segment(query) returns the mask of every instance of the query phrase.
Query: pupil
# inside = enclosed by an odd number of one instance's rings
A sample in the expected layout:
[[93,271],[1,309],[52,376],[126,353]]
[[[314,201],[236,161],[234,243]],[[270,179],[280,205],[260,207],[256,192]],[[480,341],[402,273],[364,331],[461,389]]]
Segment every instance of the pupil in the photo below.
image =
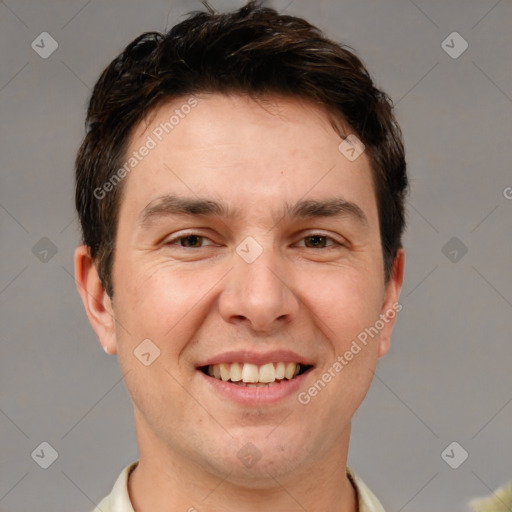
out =
[[325,237],[316,235],[318,236],[314,236],[308,237],[309,239],[315,247],[317,247],[319,242],[320,242],[320,245],[324,245],[321,243],[325,241]]
[[[191,246],[196,246],[200,238],[196,235],[190,235],[183,238],[182,237],[182,245],[189,246],[186,242],[192,240]],[[183,243],[184,241],[185,243],[184,245]],[[193,242],[195,241],[196,243]]]

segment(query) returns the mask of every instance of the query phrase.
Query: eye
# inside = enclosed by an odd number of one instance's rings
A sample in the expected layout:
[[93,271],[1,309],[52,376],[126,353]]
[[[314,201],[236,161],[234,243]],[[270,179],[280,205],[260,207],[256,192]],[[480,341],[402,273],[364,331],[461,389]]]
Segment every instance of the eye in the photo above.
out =
[[204,240],[210,240],[206,237],[195,233],[188,233],[190,234],[183,235],[172,239],[165,243],[165,245],[173,246],[174,245],[178,245],[182,248],[200,248],[204,247],[201,242]]
[[[335,240],[331,237],[318,233],[316,233],[305,237],[301,239],[305,241],[309,241],[310,245],[309,247],[306,242],[304,246],[308,248],[321,249],[327,247],[331,247],[335,245],[340,246],[344,245]],[[326,246],[327,242],[331,240],[332,244]]]
[[[208,237],[195,233],[188,233],[171,239],[164,244],[167,246],[177,246],[181,248],[192,249],[206,247],[203,243],[205,241],[211,241]],[[317,249],[322,249],[337,246],[344,246],[331,237],[320,233],[315,233],[302,238],[301,242],[306,241],[302,247]],[[210,243],[209,245],[214,245],[216,244]]]

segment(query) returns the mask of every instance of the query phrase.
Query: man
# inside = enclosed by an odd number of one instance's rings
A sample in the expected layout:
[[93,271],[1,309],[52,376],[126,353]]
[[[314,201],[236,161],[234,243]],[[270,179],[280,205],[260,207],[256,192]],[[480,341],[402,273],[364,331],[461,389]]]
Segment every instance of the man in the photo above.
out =
[[83,243],[75,252],[76,281],[89,319],[105,351],[117,355],[132,400],[140,458],[123,470],[112,491],[95,509],[102,512],[225,511],[380,511],[384,509],[359,476],[346,466],[352,417],[368,391],[378,359],[387,352],[399,304],[405,257],[401,242],[407,179],[401,134],[387,96],[376,89],[362,63],[353,53],[329,40],[307,22],[252,3],[228,14],[194,13],[166,34],[148,33],[137,38],[106,69],[96,85],[88,108],[87,133],[78,155],[76,203],[83,231]]

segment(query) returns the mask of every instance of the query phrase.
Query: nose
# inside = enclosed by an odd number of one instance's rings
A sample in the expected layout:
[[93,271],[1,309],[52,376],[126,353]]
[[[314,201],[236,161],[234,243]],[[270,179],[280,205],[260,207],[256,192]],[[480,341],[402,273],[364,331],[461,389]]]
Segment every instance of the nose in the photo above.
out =
[[294,289],[293,274],[286,267],[286,263],[276,250],[267,247],[251,264],[236,254],[234,254],[235,266],[227,277],[227,282],[219,300],[220,313],[226,322],[231,323],[246,324],[255,331],[264,332],[274,332],[291,322],[298,314],[300,304]]

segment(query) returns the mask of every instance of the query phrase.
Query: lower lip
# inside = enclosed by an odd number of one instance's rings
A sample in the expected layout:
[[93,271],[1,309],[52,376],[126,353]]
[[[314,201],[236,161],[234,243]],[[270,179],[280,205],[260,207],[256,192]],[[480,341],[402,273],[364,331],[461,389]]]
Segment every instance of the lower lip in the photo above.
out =
[[217,393],[230,400],[245,405],[250,405],[254,406],[259,405],[276,403],[284,400],[292,396],[296,396],[304,380],[312,369],[290,380],[283,380],[271,386],[249,387],[239,385],[211,377],[205,374],[201,371],[197,370],[201,377],[206,380],[206,383],[211,386],[215,393]]

